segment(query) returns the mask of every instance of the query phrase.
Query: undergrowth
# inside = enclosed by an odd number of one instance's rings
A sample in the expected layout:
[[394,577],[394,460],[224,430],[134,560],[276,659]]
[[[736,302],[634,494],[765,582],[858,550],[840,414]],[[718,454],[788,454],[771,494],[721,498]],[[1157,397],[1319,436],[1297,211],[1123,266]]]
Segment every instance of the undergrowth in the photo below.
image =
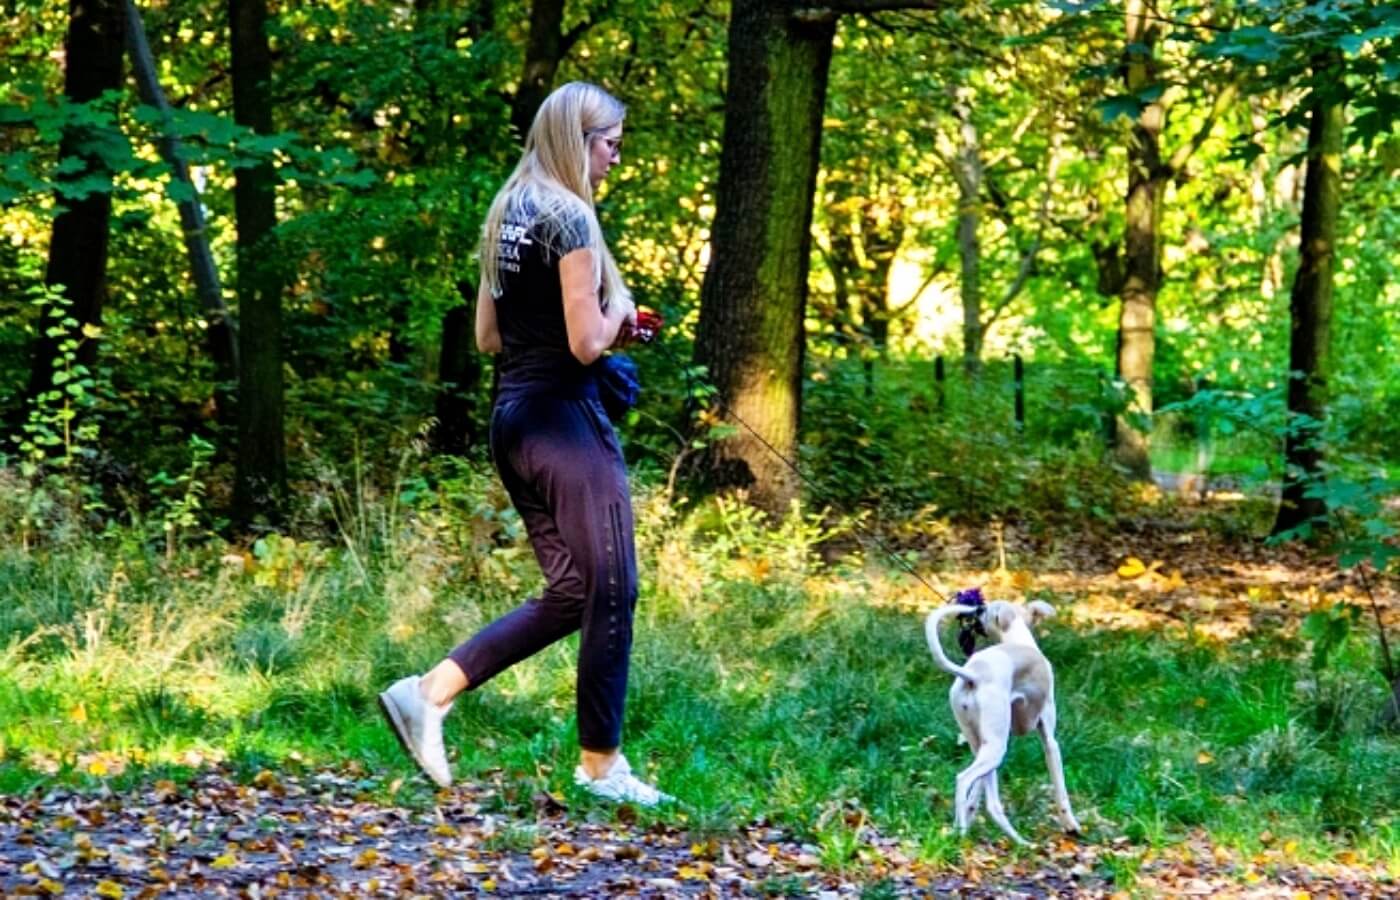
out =
[[[25,546],[6,539],[0,553],[0,791],[25,792],[56,781],[92,786],[184,775],[219,759],[252,776],[270,766],[350,765],[399,802],[430,802],[431,796],[378,718],[372,698],[390,680],[434,664],[453,644],[539,587],[537,567],[494,475],[479,465],[459,464],[401,474],[390,493],[350,474],[318,478],[302,510],[301,539],[270,534],[245,549],[186,528],[174,544],[158,528],[111,525],[102,533]],[[625,738],[632,763],[684,801],[674,818],[698,833],[723,831],[760,819],[790,826],[818,846],[826,863],[839,866],[856,859],[870,828],[898,837],[923,859],[954,860],[963,844],[950,830],[952,779],[969,758],[946,704],[948,681],[928,658],[920,612],[938,601],[921,585],[859,553],[831,558],[822,549],[848,536],[854,521],[800,510],[772,525],[742,505],[715,500],[679,509],[661,491],[641,486],[636,503],[643,580]],[[1292,841],[1300,858],[1326,858],[1345,850],[1399,868],[1400,742],[1371,734],[1369,715],[1382,696],[1368,644],[1353,641],[1319,674],[1310,667],[1308,642],[1291,631],[1222,644],[1198,634],[1079,630],[1051,622],[1041,643],[1056,667],[1063,753],[1071,796],[1090,840],[1163,847],[1200,828],[1220,843],[1249,850],[1263,840]],[[572,795],[574,640],[568,638],[458,702],[446,733],[459,778],[499,780],[501,806],[529,817],[537,790]],[[1001,782],[1012,820],[1032,837],[1053,834],[1044,764],[1034,739],[1013,741]],[[1000,836],[982,822],[977,839]]]

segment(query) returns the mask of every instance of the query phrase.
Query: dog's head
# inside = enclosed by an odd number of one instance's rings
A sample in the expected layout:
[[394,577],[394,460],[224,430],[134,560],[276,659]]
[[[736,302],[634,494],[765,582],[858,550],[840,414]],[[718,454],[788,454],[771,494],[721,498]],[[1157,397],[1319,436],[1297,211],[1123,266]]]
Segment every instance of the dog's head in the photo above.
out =
[[1033,629],[1041,622],[1055,615],[1055,609],[1049,604],[1039,599],[1026,604],[1020,604],[1007,601],[995,601],[987,604],[982,615],[983,626],[990,638],[998,642],[1004,640],[1006,634],[1015,629],[1018,623],[1023,623],[1027,629]]

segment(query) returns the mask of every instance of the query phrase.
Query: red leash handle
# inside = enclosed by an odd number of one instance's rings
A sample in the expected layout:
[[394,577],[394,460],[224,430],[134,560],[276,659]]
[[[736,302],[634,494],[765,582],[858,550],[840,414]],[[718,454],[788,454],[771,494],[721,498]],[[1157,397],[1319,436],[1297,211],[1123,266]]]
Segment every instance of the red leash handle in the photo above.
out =
[[630,342],[650,343],[656,338],[664,323],[663,317],[656,311],[644,308],[638,308],[636,314],[636,322],[628,328],[627,339]]

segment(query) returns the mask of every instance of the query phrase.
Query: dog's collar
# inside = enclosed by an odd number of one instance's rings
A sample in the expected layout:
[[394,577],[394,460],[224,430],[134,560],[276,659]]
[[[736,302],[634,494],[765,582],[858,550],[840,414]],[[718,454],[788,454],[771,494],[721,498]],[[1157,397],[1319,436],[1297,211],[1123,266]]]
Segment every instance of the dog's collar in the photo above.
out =
[[985,608],[985,601],[979,588],[970,588],[956,592],[953,599],[955,604],[965,606],[973,607],[973,611],[959,614],[957,618],[959,623],[958,644],[965,656],[970,657],[975,651],[977,636],[988,637],[982,621],[982,614]]

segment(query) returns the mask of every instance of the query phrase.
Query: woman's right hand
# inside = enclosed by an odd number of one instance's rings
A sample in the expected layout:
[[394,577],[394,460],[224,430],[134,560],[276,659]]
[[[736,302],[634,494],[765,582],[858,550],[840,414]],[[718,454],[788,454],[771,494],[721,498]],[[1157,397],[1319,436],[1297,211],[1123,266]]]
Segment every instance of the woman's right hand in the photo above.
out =
[[[635,302],[628,296],[612,300],[609,304],[616,303],[618,307],[616,311],[621,316],[616,337],[613,346],[618,347],[623,347],[630,343],[635,330],[637,317]],[[611,308],[610,313],[615,312]]]

